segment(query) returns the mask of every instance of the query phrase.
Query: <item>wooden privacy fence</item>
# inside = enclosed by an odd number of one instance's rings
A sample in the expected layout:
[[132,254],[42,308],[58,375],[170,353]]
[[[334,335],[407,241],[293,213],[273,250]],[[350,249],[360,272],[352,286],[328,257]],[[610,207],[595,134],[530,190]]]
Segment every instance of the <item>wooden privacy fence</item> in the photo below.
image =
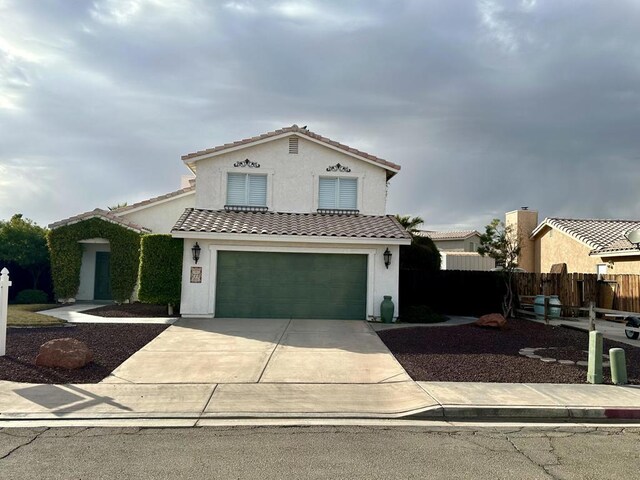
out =
[[[563,305],[586,307],[591,300],[596,301],[596,307],[635,312],[640,312],[640,275],[621,274],[617,275],[601,275],[593,274],[573,273],[569,274],[541,273],[516,273],[514,277],[518,295],[530,296],[541,295],[557,295]],[[570,311],[563,311],[563,315],[571,315]]]

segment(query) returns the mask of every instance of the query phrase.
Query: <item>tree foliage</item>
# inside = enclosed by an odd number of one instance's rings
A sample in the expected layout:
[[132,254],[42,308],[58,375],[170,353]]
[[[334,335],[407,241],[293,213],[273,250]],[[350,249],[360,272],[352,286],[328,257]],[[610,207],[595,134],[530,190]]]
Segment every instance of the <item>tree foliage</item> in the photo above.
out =
[[499,272],[503,275],[506,286],[506,291],[503,301],[502,307],[505,318],[512,316],[513,310],[513,288],[512,284],[514,271],[518,266],[517,260],[521,250],[521,242],[512,225],[506,225],[498,219],[493,219],[492,222],[485,227],[485,233],[480,236],[480,245],[477,251],[480,255],[489,257],[495,260],[496,266],[500,268]]
[[411,217],[410,215],[402,215],[396,214],[395,217],[398,221],[407,231],[413,235],[418,232],[418,229],[424,222],[422,218],[418,216]]
[[46,241],[46,230],[31,220],[23,218],[22,214],[14,214],[9,221],[0,221],[0,261],[13,263],[26,270],[31,274],[33,281],[33,288],[37,289],[39,276],[49,266],[49,254]]
[[441,261],[441,256],[438,249],[433,241],[429,237],[418,235],[419,229],[417,228],[424,223],[423,219],[417,216],[413,217],[406,215],[396,215],[395,217],[402,226],[411,234],[412,240],[411,245],[402,245],[400,248],[400,269],[412,269],[430,271],[436,271],[440,269]]

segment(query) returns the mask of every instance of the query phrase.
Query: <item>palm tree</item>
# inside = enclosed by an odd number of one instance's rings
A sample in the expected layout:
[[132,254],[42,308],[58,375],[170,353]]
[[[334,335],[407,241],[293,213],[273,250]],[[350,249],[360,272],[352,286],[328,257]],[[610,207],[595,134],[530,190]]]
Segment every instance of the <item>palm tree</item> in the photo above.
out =
[[424,222],[422,218],[418,216],[412,217],[409,215],[402,215],[396,214],[395,217],[402,226],[411,234],[415,234],[419,231],[418,227],[422,225]]

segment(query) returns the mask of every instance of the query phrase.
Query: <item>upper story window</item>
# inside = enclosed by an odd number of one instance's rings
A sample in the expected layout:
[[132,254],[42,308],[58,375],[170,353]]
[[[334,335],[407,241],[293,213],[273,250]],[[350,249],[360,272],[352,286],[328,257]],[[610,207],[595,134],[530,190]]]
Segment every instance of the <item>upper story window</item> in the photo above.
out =
[[318,210],[336,210],[357,211],[357,178],[325,178],[321,177],[319,183],[319,189]]
[[258,174],[228,173],[227,184],[227,196],[226,207],[264,207],[266,210],[267,204],[266,200],[267,184],[267,176]]

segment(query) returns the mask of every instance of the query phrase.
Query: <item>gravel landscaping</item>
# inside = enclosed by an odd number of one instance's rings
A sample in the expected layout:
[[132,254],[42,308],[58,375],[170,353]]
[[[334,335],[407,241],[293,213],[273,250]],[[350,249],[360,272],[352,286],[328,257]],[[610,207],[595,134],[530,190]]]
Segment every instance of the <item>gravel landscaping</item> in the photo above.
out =
[[[41,328],[8,328],[7,333],[7,342],[6,355],[0,358],[0,380],[33,383],[97,383],[106,377],[119,365],[163,331],[169,325],[125,324],[77,324],[73,326]],[[41,345],[49,340],[67,337],[73,338],[85,342],[94,353],[94,360],[83,368],[72,370],[35,366],[35,359]]]
[[[512,319],[505,330],[480,328],[471,324],[451,327],[419,327],[380,331],[379,336],[414,380],[423,381],[436,381],[530,383],[586,383],[587,366],[578,365],[566,365],[556,362],[544,362],[537,358],[529,358],[519,353],[521,349],[531,348],[538,349],[535,353],[561,360],[577,361],[587,359],[583,351],[588,348],[588,333],[561,327],[548,326],[523,319]],[[609,348],[619,347],[625,349],[629,383],[640,384],[640,348],[604,339],[604,354],[608,353]],[[603,368],[605,383],[611,383],[609,368]]]

